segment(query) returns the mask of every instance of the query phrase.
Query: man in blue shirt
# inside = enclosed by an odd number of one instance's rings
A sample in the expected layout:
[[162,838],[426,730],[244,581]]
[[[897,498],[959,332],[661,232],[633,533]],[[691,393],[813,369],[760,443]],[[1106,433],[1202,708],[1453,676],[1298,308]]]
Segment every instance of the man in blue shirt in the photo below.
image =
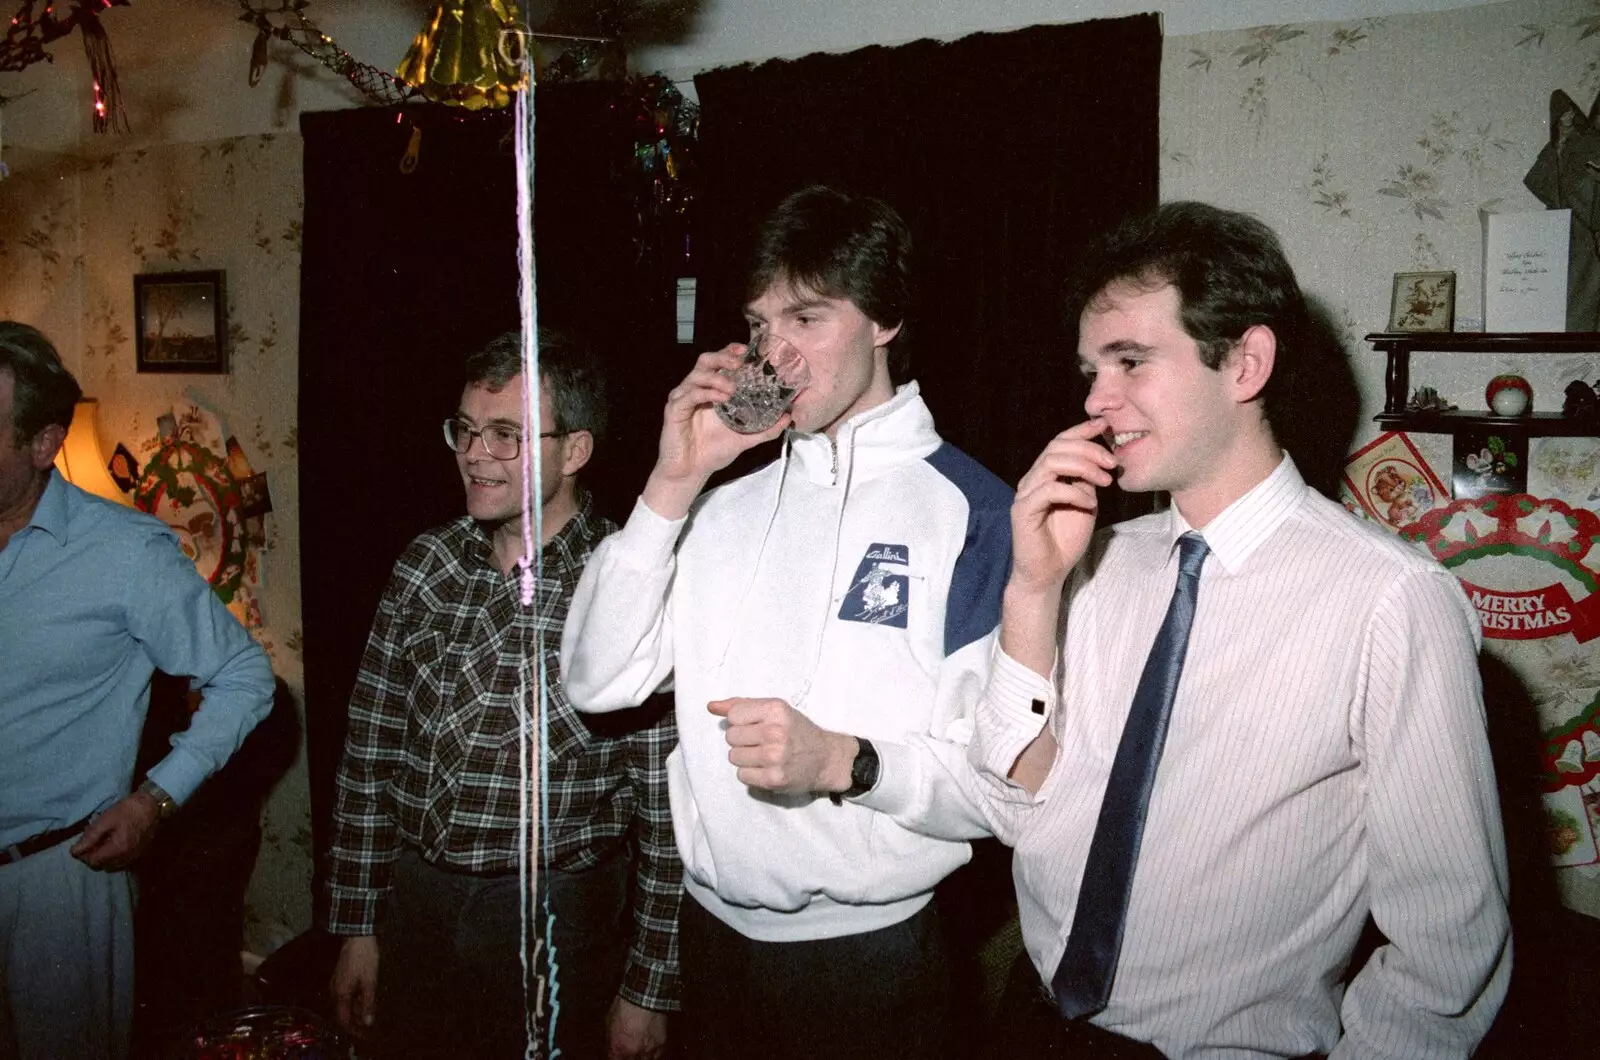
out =
[[[159,825],[229,758],[271,706],[274,683],[266,655],[212,593],[165,526],[149,516],[94,498],[51,470],[81,391],[45,336],[27,325],[0,321],[0,778],[0,1059],[125,1056],[131,1019],[132,955],[131,894],[126,869],[141,853]],[[194,677],[204,696],[189,728],[172,739],[172,749],[134,790],[133,768],[154,669]]]

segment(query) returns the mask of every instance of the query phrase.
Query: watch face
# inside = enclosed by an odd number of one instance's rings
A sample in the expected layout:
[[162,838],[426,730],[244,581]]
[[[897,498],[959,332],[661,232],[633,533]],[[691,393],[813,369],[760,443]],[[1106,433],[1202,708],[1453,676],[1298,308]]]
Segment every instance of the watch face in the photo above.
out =
[[166,792],[151,781],[147,780],[140,785],[139,790],[150,796],[157,803],[158,811],[158,819],[165,820],[176,812],[177,806],[173,799]]
[[877,782],[880,769],[880,761],[874,747],[868,741],[858,738],[860,748],[852,764],[851,777],[853,791],[862,792],[870,790]]

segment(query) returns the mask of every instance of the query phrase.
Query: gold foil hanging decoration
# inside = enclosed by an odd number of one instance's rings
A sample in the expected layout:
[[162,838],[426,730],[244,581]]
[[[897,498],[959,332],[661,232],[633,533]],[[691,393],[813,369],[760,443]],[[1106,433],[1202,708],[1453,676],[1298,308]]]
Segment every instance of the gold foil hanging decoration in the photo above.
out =
[[415,38],[396,74],[432,100],[473,110],[508,107],[515,93],[526,87],[523,64],[514,60],[514,49],[502,48],[503,34],[523,35],[516,0],[449,0],[435,5],[423,30]]

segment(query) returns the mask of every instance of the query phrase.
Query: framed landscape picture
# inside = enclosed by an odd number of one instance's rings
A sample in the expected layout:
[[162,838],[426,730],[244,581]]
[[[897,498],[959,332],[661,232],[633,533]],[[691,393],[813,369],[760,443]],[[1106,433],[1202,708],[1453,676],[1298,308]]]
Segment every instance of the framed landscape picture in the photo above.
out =
[[193,373],[226,373],[226,348],[225,273],[219,270],[144,274],[134,276],[137,372]]

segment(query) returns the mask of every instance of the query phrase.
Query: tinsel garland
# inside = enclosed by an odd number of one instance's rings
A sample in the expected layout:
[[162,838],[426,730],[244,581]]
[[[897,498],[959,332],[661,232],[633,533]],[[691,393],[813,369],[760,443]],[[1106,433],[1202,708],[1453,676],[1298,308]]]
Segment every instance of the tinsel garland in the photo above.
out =
[[239,20],[257,26],[257,37],[252,49],[250,73],[250,85],[257,84],[266,70],[269,40],[276,39],[289,43],[336,73],[373,102],[384,105],[403,104],[419,94],[417,90],[386,71],[359,61],[338,45],[303,14],[310,0],[282,0],[275,6],[258,6],[249,0],[239,0],[243,11]]
[[92,17],[82,21],[81,30],[94,93],[93,112],[93,127],[98,134],[108,131],[128,132],[130,128],[123,105],[119,80],[115,68],[110,41],[103,26],[98,18]]
[[[700,108],[687,101],[670,81],[661,75],[627,79],[627,90],[617,106],[629,110],[635,144],[627,166],[641,233],[656,232],[655,240],[682,226],[697,191],[694,151]],[[75,0],[66,15],[58,15],[52,0],[24,0],[0,43],[0,72],[18,71],[38,61],[52,59],[44,46],[82,28],[95,80],[95,129],[126,128],[110,47],[97,15],[112,6],[128,6],[130,0]],[[271,5],[242,0],[240,20],[255,26],[258,33],[251,52],[250,84],[257,84],[266,70],[271,40],[285,41],[337,73],[372,102],[393,107],[421,97],[420,91],[394,75],[354,58],[304,14],[311,0],[281,0]],[[575,37],[525,32],[540,85],[604,74],[619,43],[615,38]],[[640,252],[668,250],[648,236],[641,237]]]
[[[423,91],[400,77],[352,57],[304,14],[311,0],[280,0],[275,6],[240,0],[242,21],[256,26],[257,36],[251,51],[250,85],[258,84],[265,71],[272,39],[288,42],[342,77],[372,102],[384,106],[406,103],[424,97]],[[537,80],[541,84],[580,79],[583,73],[600,67],[604,49],[620,49],[620,42],[610,38],[574,37],[521,31],[516,36],[532,43]],[[548,42],[562,42],[555,54],[549,54]]]
[[37,62],[54,60],[44,46],[77,30],[81,30],[94,89],[94,128],[97,133],[111,130],[125,132],[128,127],[109,39],[99,17],[100,13],[114,6],[127,6],[130,0],[75,0],[67,14],[58,16],[54,0],[44,0],[44,9],[35,15],[36,0],[24,0],[18,13],[12,18],[0,43],[0,72],[18,72]]
[[35,8],[40,6],[40,0],[22,0],[20,8],[10,22],[0,43],[0,72],[17,72],[39,61],[53,61],[52,56],[44,50],[44,46],[69,34],[79,27],[98,20],[99,13],[114,6],[128,6],[131,0],[75,0],[65,16],[56,14],[57,0],[43,0],[43,9],[35,16]]
[[658,74],[628,79],[625,99],[616,105],[630,108],[634,147],[628,162],[628,178],[633,187],[634,209],[640,231],[635,241],[641,258],[655,254],[680,261],[689,257],[688,217],[698,190],[696,149],[700,111],[698,105],[687,100],[668,78]]

